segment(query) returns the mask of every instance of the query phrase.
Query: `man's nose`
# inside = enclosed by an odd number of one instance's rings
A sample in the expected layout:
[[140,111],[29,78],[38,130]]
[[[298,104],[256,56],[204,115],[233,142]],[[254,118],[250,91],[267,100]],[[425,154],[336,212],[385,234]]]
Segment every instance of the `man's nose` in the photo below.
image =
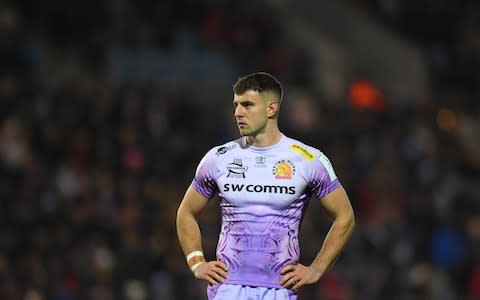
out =
[[239,117],[244,116],[244,109],[239,105],[237,106],[236,107],[234,112],[234,116],[236,117]]

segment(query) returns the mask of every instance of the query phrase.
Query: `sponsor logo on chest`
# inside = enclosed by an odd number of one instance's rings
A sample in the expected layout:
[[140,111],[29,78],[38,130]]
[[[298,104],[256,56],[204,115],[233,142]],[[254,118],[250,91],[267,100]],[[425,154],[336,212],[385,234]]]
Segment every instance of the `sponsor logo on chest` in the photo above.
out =
[[238,192],[259,193],[282,194],[287,194],[294,195],[296,191],[295,186],[272,185],[248,184],[249,185],[243,184],[239,184],[225,183],[223,186],[223,192]]

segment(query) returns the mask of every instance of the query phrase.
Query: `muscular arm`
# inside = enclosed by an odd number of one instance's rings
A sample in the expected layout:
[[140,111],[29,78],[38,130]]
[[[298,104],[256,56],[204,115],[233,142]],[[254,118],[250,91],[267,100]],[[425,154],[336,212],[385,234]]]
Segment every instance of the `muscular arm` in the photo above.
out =
[[[202,251],[201,234],[197,219],[197,215],[203,210],[208,202],[208,198],[197,192],[191,185],[187,190],[177,212],[176,227],[177,225],[177,233],[181,247],[185,255],[187,255],[193,251]],[[217,284],[224,281],[227,277],[227,267],[223,262],[217,261],[211,261],[209,262],[203,263],[194,271],[194,275],[199,279],[205,280],[212,284]]]
[[177,225],[177,232],[180,244],[185,255],[189,254],[193,251],[198,250],[202,251],[201,238],[201,232],[196,217],[204,208],[208,202],[208,198],[198,193],[191,185],[187,190],[177,212],[176,227]]
[[320,201],[333,221],[332,225],[325,239],[322,247],[311,265],[312,266],[320,271],[322,275],[331,267],[352,234],[355,224],[354,213],[347,195],[344,189],[341,187],[333,191]]
[[311,265],[307,267],[300,264],[294,265],[289,265],[283,268],[281,272],[283,276],[280,284],[295,290],[306,284],[316,283],[326,271],[331,267],[349,239],[353,231],[355,224],[354,213],[347,195],[343,187],[336,189],[321,199],[321,203],[333,222],[321,248]]

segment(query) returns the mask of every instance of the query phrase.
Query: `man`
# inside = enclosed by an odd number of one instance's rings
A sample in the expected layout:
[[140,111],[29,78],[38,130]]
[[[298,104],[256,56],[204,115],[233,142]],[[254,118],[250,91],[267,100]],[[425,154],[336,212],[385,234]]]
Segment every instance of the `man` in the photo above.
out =
[[[208,297],[215,300],[248,299],[297,299],[297,292],[302,286],[317,282],[333,263],[350,237],[354,227],[354,214],[349,200],[326,156],[318,150],[282,134],[278,126],[278,115],[284,89],[279,81],[270,74],[259,72],[240,78],[233,87],[235,110],[234,114],[241,138],[211,149],[200,162],[194,178],[179,207],[177,215],[177,228],[179,240],[189,265],[196,278],[209,282]],[[308,267],[299,263],[299,227],[305,207],[311,196],[318,198],[333,221],[332,225],[319,252],[313,262]],[[207,262],[203,256],[200,230],[196,217],[217,192],[219,196],[222,215],[222,225],[217,248],[217,260]]]

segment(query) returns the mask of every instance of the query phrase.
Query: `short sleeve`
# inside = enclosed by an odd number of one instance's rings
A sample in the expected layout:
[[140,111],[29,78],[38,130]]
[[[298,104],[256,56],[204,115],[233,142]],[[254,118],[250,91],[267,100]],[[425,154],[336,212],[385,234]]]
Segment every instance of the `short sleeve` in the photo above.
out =
[[311,164],[311,168],[309,181],[311,189],[314,195],[320,199],[327,195],[341,185],[327,156],[320,152],[320,154],[316,160]]
[[196,170],[194,180],[193,178],[192,185],[196,191],[208,198],[212,198],[218,190],[215,179],[216,179],[216,158],[213,150],[211,150],[203,157],[198,166]]

